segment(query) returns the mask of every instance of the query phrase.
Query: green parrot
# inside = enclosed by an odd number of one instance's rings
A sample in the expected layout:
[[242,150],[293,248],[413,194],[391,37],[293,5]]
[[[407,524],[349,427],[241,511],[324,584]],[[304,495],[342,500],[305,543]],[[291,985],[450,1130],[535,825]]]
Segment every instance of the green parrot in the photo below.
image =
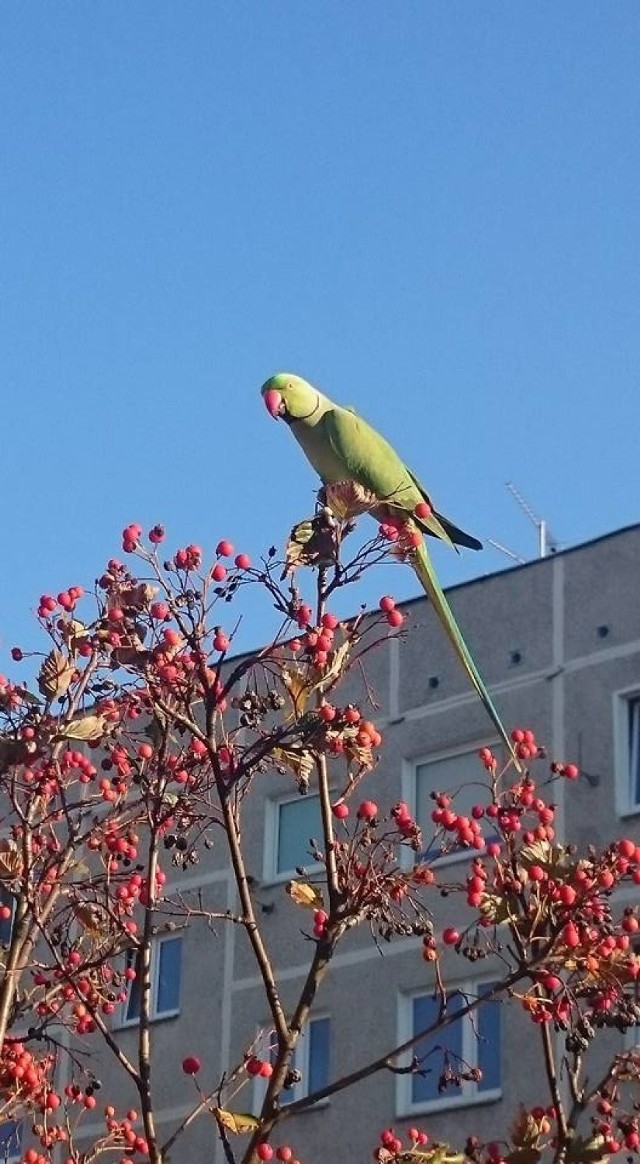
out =
[[[348,482],[354,483],[373,496],[368,510],[378,521],[435,536],[452,546],[462,545],[474,549],[483,548],[478,540],[460,529],[434,509],[424,488],[385,439],[351,409],[337,405],[301,377],[287,373],[279,373],[266,381],[261,390],[266,407],[271,416],[285,421],[325,486]],[[512,744],[467,646],[434,571],[424,540],[420,538],[419,543],[408,553],[408,559],[432,603],[469,678],[514,763],[520,769]]]

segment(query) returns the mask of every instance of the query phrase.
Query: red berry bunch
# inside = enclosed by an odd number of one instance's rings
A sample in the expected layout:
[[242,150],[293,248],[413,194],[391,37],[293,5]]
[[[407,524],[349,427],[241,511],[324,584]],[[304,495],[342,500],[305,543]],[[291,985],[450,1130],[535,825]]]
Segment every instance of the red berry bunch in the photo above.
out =
[[404,616],[401,611],[397,609],[394,599],[390,595],[385,595],[380,599],[379,604],[380,609],[383,613],[389,626],[396,629],[402,626],[404,622]]

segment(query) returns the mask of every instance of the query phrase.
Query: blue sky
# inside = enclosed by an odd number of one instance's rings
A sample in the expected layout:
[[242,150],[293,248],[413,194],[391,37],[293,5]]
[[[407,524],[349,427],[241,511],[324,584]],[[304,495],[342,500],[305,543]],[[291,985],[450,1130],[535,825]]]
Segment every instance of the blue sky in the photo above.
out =
[[[251,0],[110,0],[99,3],[35,0],[0,13],[0,364],[2,380],[3,565],[0,574],[0,671],[13,642],[33,640],[28,618],[40,592],[91,581],[118,543],[124,524],[165,522],[173,545],[228,536],[254,556],[311,509],[314,478],[285,430],[269,421],[257,394],[261,381],[278,369],[296,370],[362,413],[392,440],[447,514],[482,538],[495,538],[527,558],[535,554],[535,533],[503,486],[512,479],[565,545],[638,520],[640,313],[640,7],[637,2],[459,0],[323,0],[320,4]],[[455,556],[443,548],[435,551],[442,580],[453,583],[508,564],[496,551]],[[257,640],[270,623],[268,608],[249,605],[250,638]],[[393,574],[396,594],[415,594],[412,574]],[[386,588],[374,581],[364,598]]]

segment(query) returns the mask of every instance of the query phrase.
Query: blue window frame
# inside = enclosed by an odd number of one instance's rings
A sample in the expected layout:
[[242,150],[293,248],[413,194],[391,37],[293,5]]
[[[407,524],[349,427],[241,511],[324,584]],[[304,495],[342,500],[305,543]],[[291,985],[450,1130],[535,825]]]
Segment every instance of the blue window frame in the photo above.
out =
[[[181,969],[182,951],[182,937],[173,935],[156,939],[152,944],[150,969],[151,985],[150,1019],[154,1020],[177,1016],[180,1010]],[[123,1005],[124,1014],[121,1021],[122,1025],[133,1025],[139,1021],[140,1013],[140,984],[135,980],[130,984],[127,1001]],[[128,959],[129,965],[135,965],[135,952],[132,951]]]
[[[299,1040],[292,1061],[292,1068],[300,1072],[301,1080],[282,1093],[280,1100],[283,1105],[299,1100],[324,1088],[329,1083],[331,1027],[330,1019],[327,1015],[311,1018]],[[265,1081],[258,1077],[255,1086],[256,1111],[260,1109],[265,1090]],[[272,1031],[270,1042],[272,1060],[275,1060],[275,1035]]]
[[310,851],[310,839],[314,837],[321,845],[323,837],[319,795],[308,794],[295,799],[279,802],[273,805],[275,812],[275,859],[273,867],[266,875],[282,876],[294,873],[298,866],[310,866],[314,864]]
[[[497,1099],[501,1093],[501,1005],[498,999],[488,999],[470,1014],[464,1015],[433,1036],[418,1041],[412,1052],[420,1061],[425,1074],[413,1073],[399,1077],[403,1090],[398,1104],[404,1112],[460,1106]],[[432,994],[419,994],[404,999],[407,1020],[402,1035],[415,1034],[437,1022],[440,1012],[440,999]],[[482,997],[491,991],[493,983],[466,984],[448,995],[447,1014],[454,1015],[476,996]],[[478,1069],[482,1075],[478,1081],[464,1080],[459,1083],[450,1083],[440,1094],[439,1083],[443,1071],[448,1065],[454,1073]]]

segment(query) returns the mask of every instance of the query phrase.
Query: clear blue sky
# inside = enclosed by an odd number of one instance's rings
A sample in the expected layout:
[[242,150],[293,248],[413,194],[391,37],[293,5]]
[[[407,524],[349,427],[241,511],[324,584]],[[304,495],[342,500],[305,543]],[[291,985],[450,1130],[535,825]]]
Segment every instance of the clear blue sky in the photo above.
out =
[[[256,391],[276,369],[296,370],[381,427],[428,486],[440,508],[484,539],[494,537],[528,558],[535,553],[535,533],[503,488],[512,479],[567,545],[640,519],[638,482],[640,330],[640,6],[636,0],[539,0],[534,4],[504,0],[325,0],[315,4],[269,0],[105,0],[101,3],[35,0],[3,7],[0,19],[0,373],[2,381],[2,569],[0,573],[0,671],[12,642],[30,640],[28,612],[42,590],[91,581],[129,521],[166,522],[174,545],[194,539],[209,547],[223,534],[254,555],[310,510],[314,478],[285,430],[268,419]],[[435,551],[442,580],[452,583],[508,564],[495,550],[456,557],[444,548]],[[409,571],[394,576],[399,595],[416,591]],[[256,611],[251,631],[255,640],[270,620]]]

